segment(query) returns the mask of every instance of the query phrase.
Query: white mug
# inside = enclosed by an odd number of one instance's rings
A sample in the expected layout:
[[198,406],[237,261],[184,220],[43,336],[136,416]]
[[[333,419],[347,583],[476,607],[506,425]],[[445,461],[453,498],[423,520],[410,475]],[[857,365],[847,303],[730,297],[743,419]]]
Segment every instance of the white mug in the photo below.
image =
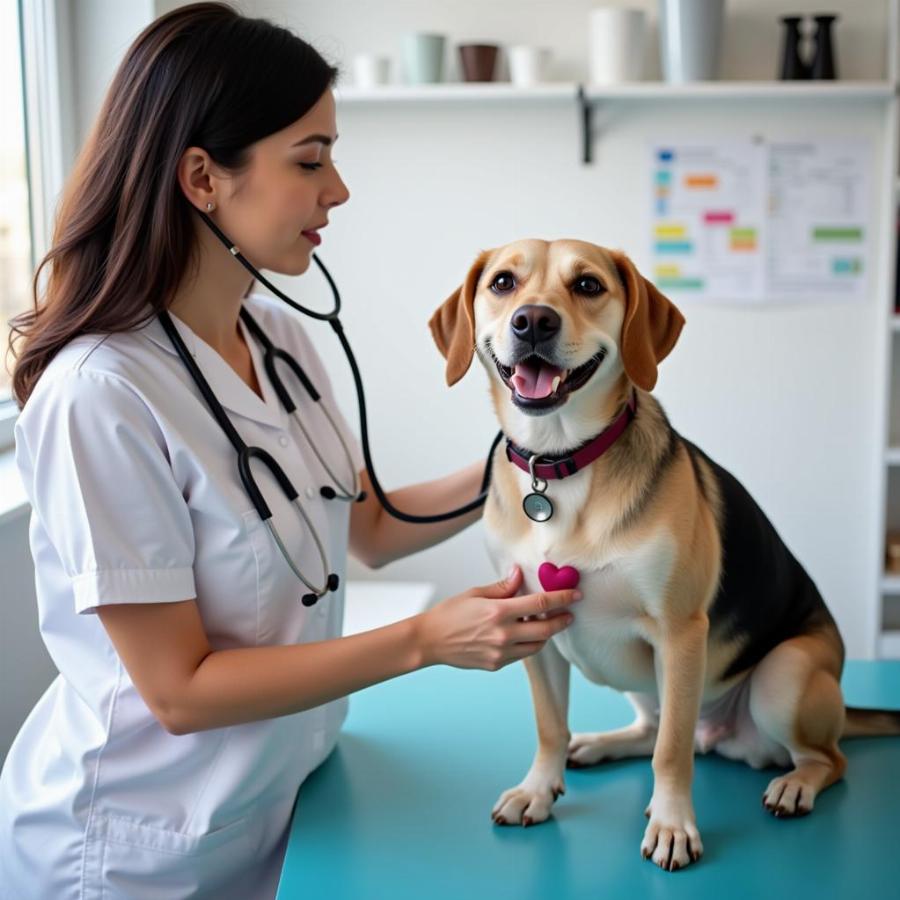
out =
[[365,89],[388,83],[390,70],[390,58],[372,53],[363,53],[355,56],[353,62],[354,81],[357,86]]
[[511,83],[521,86],[528,86],[540,83],[545,81],[550,57],[550,49],[525,45],[519,45],[508,48],[508,57]]
[[618,7],[598,7],[590,11],[590,44],[589,48],[590,72],[590,83],[600,85],[608,85],[643,80],[646,33],[646,18],[643,10]]

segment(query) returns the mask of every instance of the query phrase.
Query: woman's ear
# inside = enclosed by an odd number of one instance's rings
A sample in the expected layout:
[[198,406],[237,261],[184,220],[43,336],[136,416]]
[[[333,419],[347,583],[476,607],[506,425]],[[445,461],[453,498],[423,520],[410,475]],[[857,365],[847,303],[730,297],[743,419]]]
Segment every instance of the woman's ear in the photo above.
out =
[[680,310],[649,281],[641,275],[628,257],[621,251],[610,251],[625,290],[625,317],[623,325],[620,349],[626,374],[635,385],[646,392],[652,390],[657,380],[657,366],[669,353],[677,341],[685,320]]
[[464,376],[470,367],[475,349],[474,299],[479,280],[492,251],[487,250],[481,252],[471,267],[463,283],[442,303],[429,320],[429,325],[434,341],[447,362],[446,377],[448,386],[452,386]]
[[208,202],[217,200],[216,190],[217,186],[208,151],[191,145],[182,153],[177,166],[177,179],[182,192],[189,203],[199,210],[206,211]]

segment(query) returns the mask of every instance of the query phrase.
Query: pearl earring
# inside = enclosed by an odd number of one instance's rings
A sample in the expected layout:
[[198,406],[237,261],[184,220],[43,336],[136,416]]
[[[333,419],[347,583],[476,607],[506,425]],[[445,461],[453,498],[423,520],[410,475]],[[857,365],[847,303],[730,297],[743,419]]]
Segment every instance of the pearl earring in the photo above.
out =
[[207,205],[207,211],[210,212],[215,208],[215,204],[212,202],[208,202]]

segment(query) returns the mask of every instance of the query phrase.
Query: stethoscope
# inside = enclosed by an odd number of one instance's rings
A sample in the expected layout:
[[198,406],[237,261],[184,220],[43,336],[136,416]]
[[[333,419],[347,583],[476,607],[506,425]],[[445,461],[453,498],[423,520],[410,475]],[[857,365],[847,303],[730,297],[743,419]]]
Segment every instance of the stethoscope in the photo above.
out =
[[[239,474],[244,488],[291,570],[310,591],[302,596],[303,606],[313,606],[322,596],[339,588],[339,577],[330,571],[327,554],[320,537],[299,499],[299,494],[275,459],[263,448],[247,445],[237,432],[193,358],[167,312],[161,311],[158,318],[216,419],[237,452]],[[324,498],[358,502],[365,499],[351,455],[344,438],[311,381],[293,356],[273,344],[244,306],[239,314],[262,350],[266,372],[283,407],[297,422],[319,461],[337,487],[323,486],[319,491]],[[478,497],[465,505],[449,512],[423,516],[404,513],[391,504],[377,479],[370,453],[364,392],[359,369],[338,317],[341,309],[341,297],[333,278],[315,253],[312,257],[328,282],[334,299],[334,309],[327,313],[311,310],[293,301],[262,275],[204,212],[197,210],[198,214],[234,257],[258,280],[283,301],[307,316],[328,322],[338,336],[352,370],[357,394],[364,459],[375,494],[385,510],[394,517],[412,523],[433,523],[463,515],[483,505],[486,500],[494,452],[504,433],[499,431],[490,448]],[[312,534],[323,570],[323,583],[319,584],[310,581],[293,561],[272,521],[272,515],[250,469],[250,461],[253,457],[261,460],[267,467]],[[298,414],[296,405],[275,368],[275,360],[281,360],[290,367],[318,409],[322,411],[340,442],[351,473],[351,487],[347,488],[335,474],[316,447]]]

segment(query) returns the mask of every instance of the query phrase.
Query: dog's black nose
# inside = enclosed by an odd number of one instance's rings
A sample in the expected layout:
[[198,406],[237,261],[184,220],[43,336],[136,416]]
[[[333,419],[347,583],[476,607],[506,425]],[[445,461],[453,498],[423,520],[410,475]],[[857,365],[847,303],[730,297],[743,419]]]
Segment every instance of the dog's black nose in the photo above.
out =
[[538,305],[526,305],[519,308],[513,315],[511,322],[511,328],[514,335],[519,339],[528,343],[534,348],[539,344],[556,336],[561,328],[561,319],[558,313],[550,307]]

